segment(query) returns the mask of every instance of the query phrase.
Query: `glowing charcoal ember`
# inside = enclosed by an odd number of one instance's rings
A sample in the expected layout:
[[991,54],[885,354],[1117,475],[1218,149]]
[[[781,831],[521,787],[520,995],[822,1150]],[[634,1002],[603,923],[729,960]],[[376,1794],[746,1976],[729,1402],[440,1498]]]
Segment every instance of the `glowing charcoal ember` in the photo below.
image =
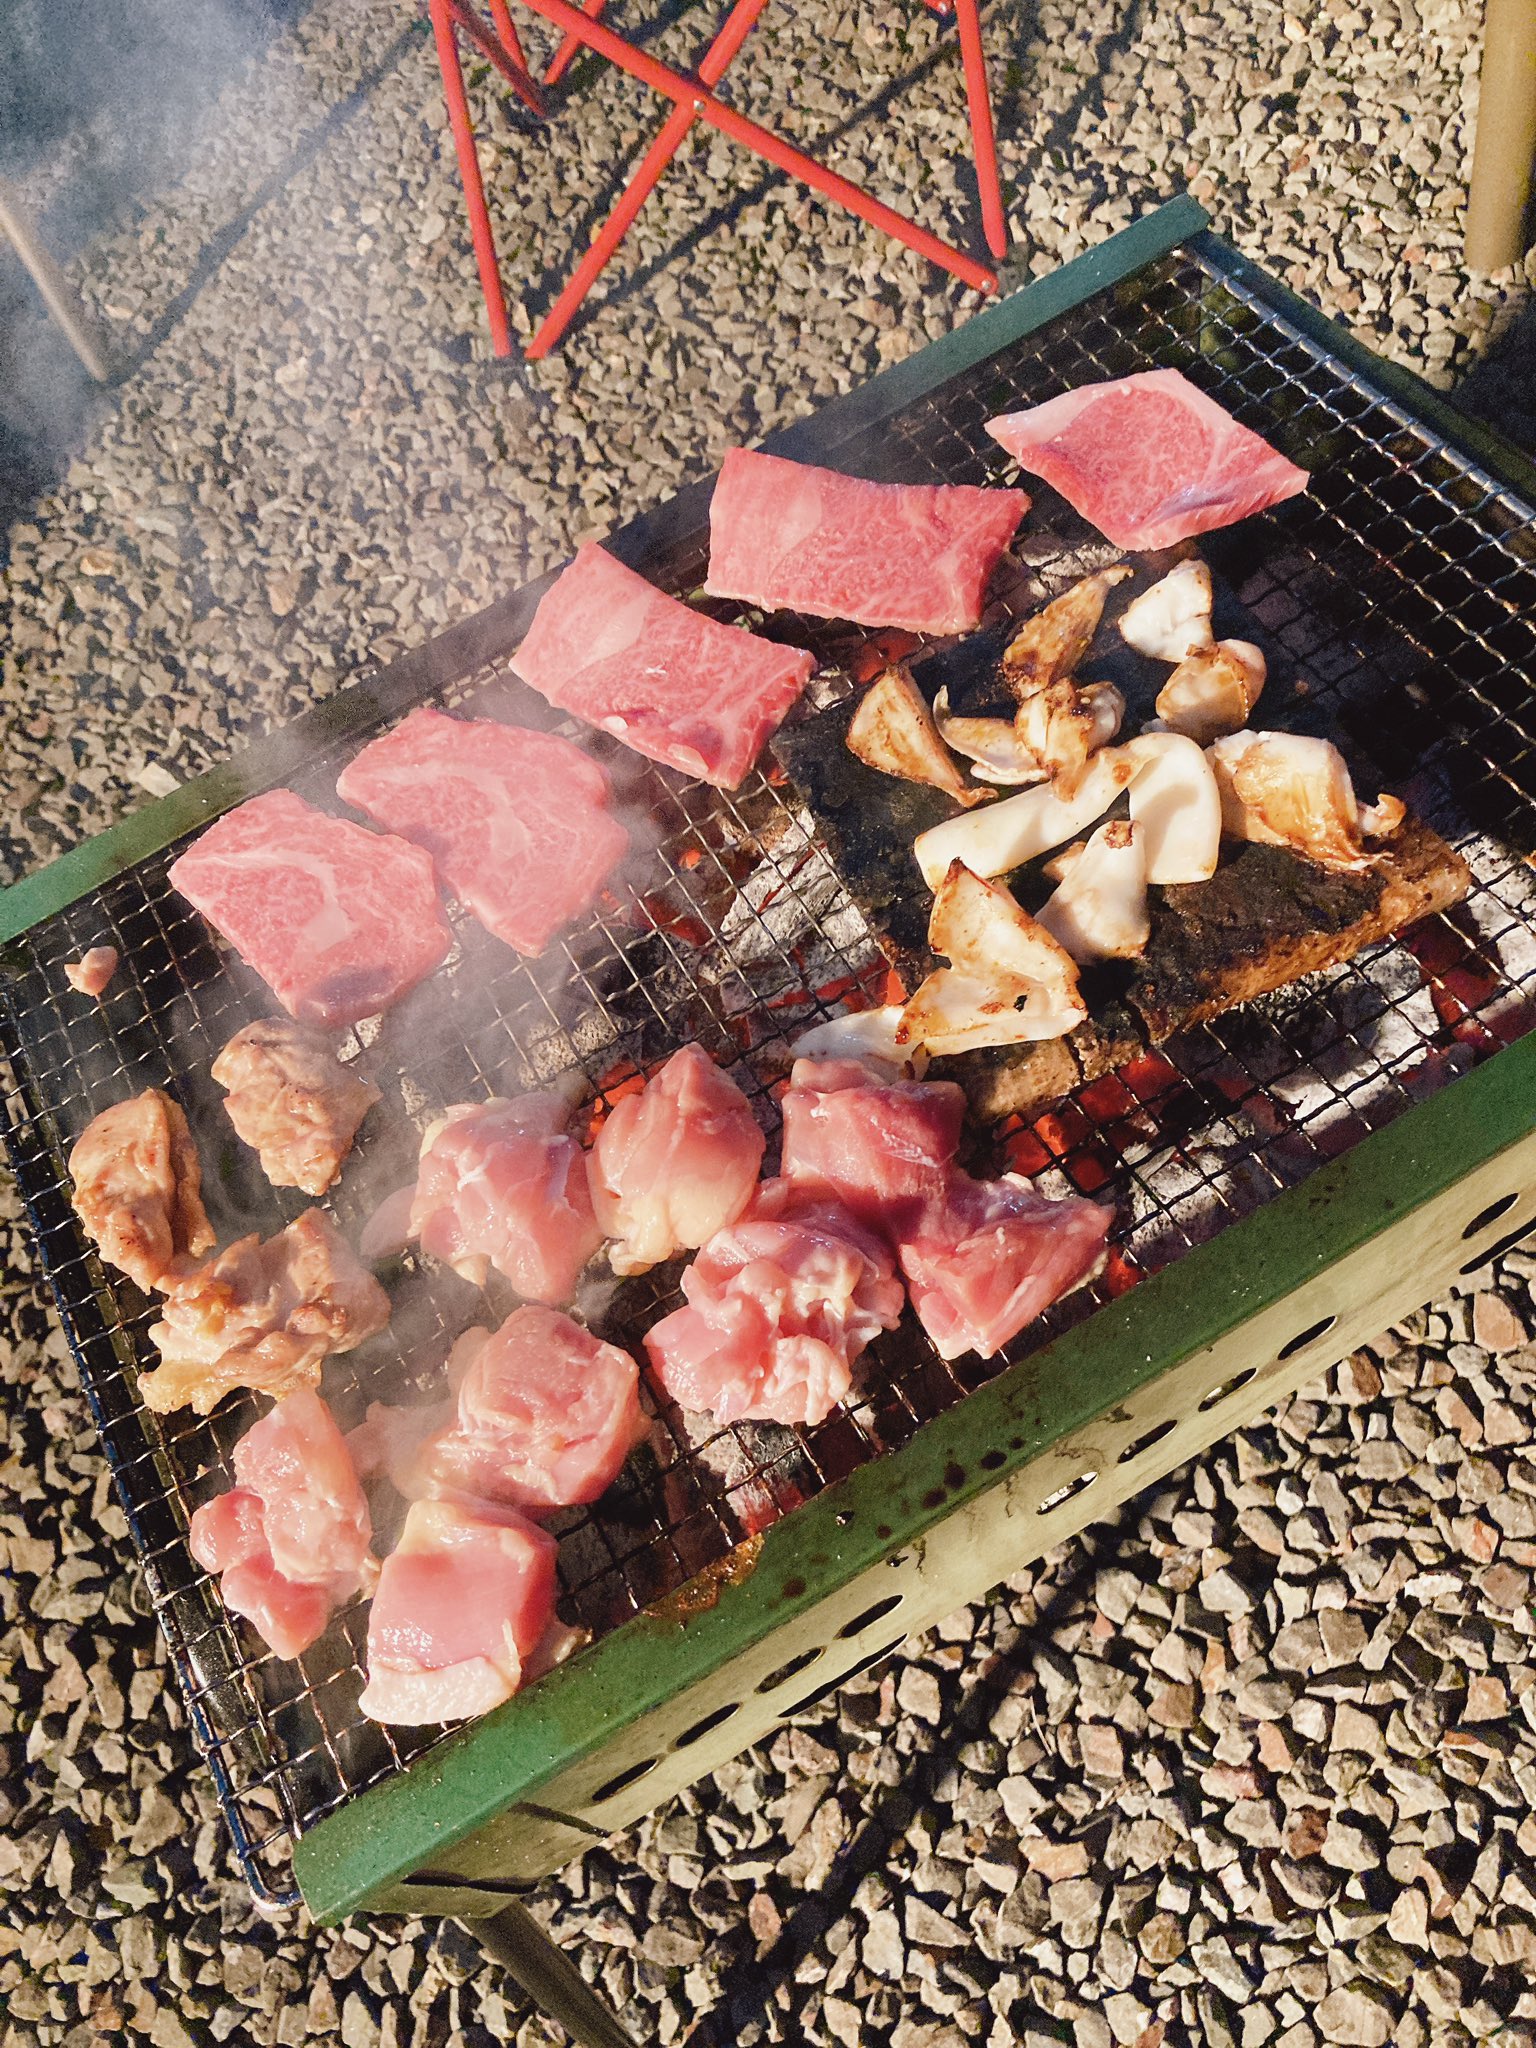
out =
[[859,1219],[886,1233],[897,1231],[913,1209],[943,1192],[959,1145],[965,1109],[965,1094],[955,1083],[906,1080],[883,1074],[877,1065],[855,1060],[796,1060],[783,1102],[782,1173],[789,1179],[831,1192]]
[[232,1388],[249,1387],[280,1397],[317,1384],[324,1358],[353,1349],[386,1327],[390,1312],[389,1296],[357,1259],[323,1210],[311,1209],[265,1243],[254,1234],[238,1241],[179,1282],[170,1292],[149,1334],[162,1360],[158,1368],[140,1377],[139,1392],[152,1411],[165,1414],[185,1406],[207,1415]]
[[340,1029],[388,1008],[441,964],[453,943],[442,913],[430,856],[411,843],[320,812],[289,791],[280,789],[252,799],[226,814],[170,866],[169,880],[262,978],[294,1019],[328,1029]]
[[471,1332],[455,1346],[453,1368],[461,1372],[454,1418],[449,1427],[423,1444],[415,1458],[416,1485],[407,1489],[488,1501],[535,1516],[595,1500],[610,1486],[646,1429],[638,1399],[638,1369],[628,1353],[599,1339],[565,1315],[537,1304],[515,1310],[494,1333]]
[[1027,470],[1051,484],[1118,549],[1151,550],[1169,547],[1190,536],[1229,525],[1289,498],[1307,487],[1308,474],[1279,454],[1175,370],[1163,369],[1084,386],[1036,406],[987,421],[987,431]]
[[816,666],[811,654],[770,642],[709,618],[654,587],[595,544],[586,544],[545,595],[513,663],[520,676],[551,703],[618,737],[642,755],[724,788],[735,788],[746,777],[765,741],[791,708]]
[[565,738],[491,720],[453,718],[431,708],[419,708],[360,752],[337,779],[337,793],[385,828],[423,847],[431,856],[442,884],[492,933],[524,955],[539,955],[560,929],[587,911],[628,847],[628,834],[609,809],[609,781],[602,767]]
[[258,1152],[263,1172],[275,1187],[293,1186],[317,1197],[335,1181],[364,1116],[381,1100],[380,1090],[340,1061],[326,1038],[288,1019],[264,1019],[245,1026],[226,1044],[212,1064],[211,1077],[227,1091],[225,1109],[239,1138]]
[[297,1656],[322,1634],[333,1610],[364,1587],[373,1574],[370,1518],[346,1441],[322,1399],[303,1390],[279,1402],[242,1437],[233,1452],[237,1486],[195,1511],[189,1530],[189,1546],[198,1564],[221,1577],[221,1594],[227,1607],[251,1621],[268,1646],[283,1658]]
[[597,1220],[612,1242],[608,1256],[616,1273],[640,1273],[686,1249],[695,1249],[744,1210],[755,1188],[766,1143],[744,1095],[699,1046],[689,1044],[672,1057],[641,1091],[617,1102],[598,1135],[591,1156],[591,1188]]
[[380,1722],[415,1726],[484,1714],[513,1695],[551,1622],[556,1590],[556,1542],[513,1511],[440,1500],[420,1500],[410,1507],[398,1545],[384,1562],[371,1607],[367,1650],[368,1682],[358,1702],[363,1713]]
[[1046,1200],[1015,1175],[985,1183],[957,1173],[940,1201],[930,1206],[897,1247],[914,1311],[941,1357],[949,1361],[971,1350],[989,1358],[1060,1297],[1091,1277],[1101,1264],[1113,1211],[1083,1199]]
[[481,1286],[493,1265],[525,1299],[557,1305],[572,1298],[580,1271],[602,1242],[603,1233],[594,1213],[586,1158],[578,1142],[565,1131],[570,1106],[561,1095],[549,1093],[454,1107],[426,1131],[408,1229],[426,1251]]
[[971,631],[979,624],[988,583],[1030,504],[1025,492],[964,486],[874,483],[755,451],[732,449],[726,455],[710,504],[711,547],[707,591],[762,607],[934,635]]
[[667,1394],[683,1408],[712,1414],[718,1423],[758,1419],[808,1427],[822,1421],[850,1389],[852,1365],[872,1338],[899,1321],[904,1299],[884,1240],[826,1192],[778,1180],[765,1181],[745,1215],[710,1240],[682,1276],[686,1306],[656,1323],[644,1340],[653,1366]]
[[118,951],[109,945],[90,948],[80,960],[66,963],[64,973],[69,986],[78,992],[93,998],[100,998],[117,971],[120,957]]
[[172,1285],[216,1241],[201,1200],[201,1167],[183,1110],[161,1090],[150,1089],[97,1113],[70,1152],[68,1166],[74,1185],[72,1203],[83,1227],[105,1259],[146,1291]]

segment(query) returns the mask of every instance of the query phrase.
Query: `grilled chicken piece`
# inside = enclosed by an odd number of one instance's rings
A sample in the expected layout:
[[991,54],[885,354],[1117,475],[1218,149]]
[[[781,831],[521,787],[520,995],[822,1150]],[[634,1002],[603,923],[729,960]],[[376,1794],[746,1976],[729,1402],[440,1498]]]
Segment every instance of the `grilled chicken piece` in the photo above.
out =
[[336,1179],[363,1118],[381,1099],[379,1089],[344,1066],[324,1036],[286,1018],[258,1020],[241,1029],[225,1046],[212,1065],[212,1078],[227,1091],[226,1110],[238,1136],[258,1153],[263,1171],[274,1187],[295,1187],[312,1196],[322,1195]]
[[64,970],[66,980],[73,989],[90,997],[100,998],[116,972],[121,957],[116,949],[108,945],[90,948],[78,962],[67,963]]
[[983,801],[989,792],[968,786],[939,733],[932,711],[903,664],[887,669],[872,685],[860,703],[850,723],[846,743],[850,751],[869,766],[902,779],[931,784],[968,806]]
[[201,1202],[201,1165],[181,1106],[158,1089],[151,1089],[98,1113],[70,1152],[69,1169],[75,1185],[73,1204],[82,1224],[106,1260],[146,1291],[172,1286],[216,1240]]
[[254,1234],[235,1243],[174,1287],[149,1335],[161,1354],[162,1365],[142,1378],[139,1388],[149,1409],[164,1414],[187,1406],[207,1415],[232,1388],[249,1387],[280,1397],[318,1383],[324,1358],[351,1350],[388,1325],[390,1301],[379,1283],[362,1267],[325,1212],[312,1209],[265,1243]]
[[1002,661],[1004,679],[1020,698],[1073,674],[1089,648],[1099,625],[1109,591],[1134,573],[1128,564],[1118,564],[1080,580],[1024,623],[1005,651]]

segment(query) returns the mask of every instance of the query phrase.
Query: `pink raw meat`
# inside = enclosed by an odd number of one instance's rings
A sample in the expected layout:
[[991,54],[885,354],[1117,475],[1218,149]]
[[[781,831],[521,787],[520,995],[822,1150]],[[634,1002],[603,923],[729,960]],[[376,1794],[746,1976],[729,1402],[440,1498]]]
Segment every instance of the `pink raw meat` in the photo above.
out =
[[757,606],[931,634],[967,633],[979,625],[988,583],[1031,502],[1025,492],[974,487],[874,483],[755,451],[732,449],[726,455],[710,504],[711,548],[706,591]]
[[644,1271],[686,1249],[694,1249],[740,1214],[752,1197],[766,1144],[745,1096],[698,1045],[688,1045],[672,1057],[637,1095],[626,1096],[615,1106],[596,1139],[590,1159],[591,1192],[598,1221],[611,1241],[610,1262],[620,1275]]
[[942,1200],[932,1205],[899,1245],[899,1258],[914,1309],[942,1359],[953,1359],[970,1350],[989,1358],[1056,1300],[1091,1277],[1101,1264],[1112,1211],[1082,1198],[1051,1200],[1039,1196],[1019,1175],[982,1183],[956,1172]]
[[322,1399],[307,1389],[281,1400],[238,1441],[233,1455],[237,1486],[195,1511],[189,1530],[189,1548],[204,1569],[221,1575],[221,1593],[227,1607],[248,1619],[279,1657],[296,1657],[321,1635],[333,1610],[364,1586],[371,1572],[371,1522],[347,1443]]
[[764,1182],[746,1215],[711,1239],[682,1276],[687,1305],[655,1324],[644,1340],[653,1366],[667,1394],[683,1408],[711,1414],[722,1424],[749,1418],[809,1426],[821,1422],[850,1389],[852,1364],[877,1333],[895,1326],[903,1307],[902,1290],[885,1244],[828,1194],[779,1180]]
[[562,927],[588,910],[629,844],[626,830],[608,811],[609,781],[602,767],[564,738],[487,719],[459,720],[430,708],[419,708],[357,755],[338,778],[337,793],[380,825],[426,849],[444,886],[491,932],[520,953],[537,956]]
[[645,1431],[638,1398],[638,1369],[628,1352],[600,1340],[564,1314],[537,1304],[516,1309],[494,1333],[471,1332],[456,1343],[452,1369],[461,1371],[455,1423],[425,1448],[422,1459],[432,1490],[515,1508],[532,1517],[595,1500],[608,1488]]
[[1023,467],[1052,485],[1118,548],[1147,551],[1166,548],[1190,536],[1233,523],[1291,497],[1306,487],[1308,476],[1174,370],[1164,369],[1084,386],[1039,405],[987,421],[987,430]]
[[663,593],[594,543],[585,544],[545,595],[513,663],[519,675],[551,703],[618,737],[639,753],[726,789],[743,781],[765,741],[792,706],[816,666],[812,656],[718,622]]
[[327,1028],[341,1028],[388,1008],[442,963],[453,942],[442,912],[430,857],[418,846],[323,813],[281,788],[243,803],[212,825],[169,869],[169,879],[268,984],[292,1018]]
[[452,1107],[425,1135],[408,1231],[428,1251],[480,1286],[493,1265],[524,1298],[555,1305],[571,1299],[580,1270],[602,1242],[603,1233],[594,1215],[585,1154],[566,1129],[569,1107],[559,1094],[547,1093]]
[[529,1660],[552,1622],[556,1583],[555,1539],[511,1510],[424,1499],[410,1506],[398,1546],[385,1560],[373,1600],[368,1631],[368,1683],[358,1702],[363,1712],[379,1722],[418,1725],[479,1715],[502,1703],[520,1687]]
[[859,1218],[894,1240],[913,1216],[946,1189],[961,1135],[966,1100],[958,1084],[889,1078],[860,1060],[796,1060],[783,1102],[782,1172],[791,1179],[829,1189]]

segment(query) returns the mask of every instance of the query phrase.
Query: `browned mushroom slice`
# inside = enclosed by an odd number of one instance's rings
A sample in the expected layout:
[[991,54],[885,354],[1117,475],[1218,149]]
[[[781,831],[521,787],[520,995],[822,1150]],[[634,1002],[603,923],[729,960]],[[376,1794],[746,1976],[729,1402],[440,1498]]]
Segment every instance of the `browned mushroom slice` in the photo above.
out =
[[1088,650],[1097,631],[1109,591],[1133,573],[1128,564],[1118,564],[1082,579],[1025,622],[1005,651],[1002,660],[1004,679],[1020,698],[1073,674]]
[[983,801],[990,792],[969,786],[939,733],[930,707],[903,664],[888,668],[870,688],[854,713],[845,743],[858,759],[883,773],[937,787],[967,806]]

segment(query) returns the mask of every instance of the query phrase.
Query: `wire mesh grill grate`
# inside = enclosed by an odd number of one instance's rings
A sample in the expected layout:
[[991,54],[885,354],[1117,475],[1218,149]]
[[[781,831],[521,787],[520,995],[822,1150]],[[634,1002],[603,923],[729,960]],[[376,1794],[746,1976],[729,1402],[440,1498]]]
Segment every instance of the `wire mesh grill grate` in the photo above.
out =
[[[1286,702],[1277,689],[1262,721],[1333,733],[1461,850],[1475,877],[1466,903],[1341,967],[1203,1026],[996,1138],[1009,1163],[1055,1192],[1112,1193],[1121,1216],[1106,1277],[1024,1334],[1014,1357],[1268,1199],[1529,1027],[1536,990],[1536,625],[1536,550],[1528,507],[1225,274],[1214,258],[1181,251],[1079,307],[889,419],[819,451],[836,467],[905,481],[1013,481],[982,421],[1086,380],[1171,364],[1315,471],[1309,494],[1202,547],[1229,592],[1307,687]],[[207,1068],[224,1041],[272,1000],[165,883],[173,846],[23,935],[4,959],[8,1143],[159,1613],[247,1875],[259,1897],[288,1900],[292,1836],[431,1746],[441,1731],[381,1730],[357,1714],[367,1609],[355,1606],[299,1661],[280,1663],[229,1617],[184,1546],[190,1510],[231,1481],[230,1450],[261,1404],[235,1397],[209,1419],[149,1416],[135,1394],[154,1308],[89,1252],[69,1209],[63,1156],[94,1113],[149,1084],[169,1087],[186,1106],[204,1158],[210,1213],[222,1239],[279,1226],[304,1200],[269,1188],[226,1124]],[[772,1133],[790,1036],[844,1000],[876,1001],[886,972],[878,944],[791,789],[770,769],[727,798],[583,735],[611,768],[649,843],[593,917],[534,962],[521,962],[463,919],[450,966],[363,1035],[355,1056],[385,1092],[329,1205],[352,1237],[380,1197],[410,1178],[420,1123],[448,1103],[536,1086],[580,1069],[595,1102],[610,1103],[689,1037],[730,1067]],[[871,1349],[851,1403],[809,1432],[741,1425],[700,1436],[650,1388],[655,1437],[599,1506],[560,1518],[562,1612],[599,1634],[819,1489],[912,1433],[1007,1362],[941,1364],[907,1325]],[[428,1390],[457,1331],[512,1305],[407,1259],[388,1336],[328,1365],[325,1390],[347,1425],[370,1400]],[[1108,555],[1100,538],[1043,489],[1017,549],[1023,569],[998,609],[1019,613]],[[580,1307],[629,1346],[677,1297],[673,1269],[588,1290]],[[830,665],[816,701],[847,693],[867,636],[843,625],[774,621]],[[458,678],[437,701],[548,723],[545,707],[493,667]],[[124,961],[99,1007],[66,989],[63,963],[105,941]],[[323,805],[363,732],[315,751],[288,784]],[[703,579],[702,529],[645,564],[658,583],[687,593]]]

